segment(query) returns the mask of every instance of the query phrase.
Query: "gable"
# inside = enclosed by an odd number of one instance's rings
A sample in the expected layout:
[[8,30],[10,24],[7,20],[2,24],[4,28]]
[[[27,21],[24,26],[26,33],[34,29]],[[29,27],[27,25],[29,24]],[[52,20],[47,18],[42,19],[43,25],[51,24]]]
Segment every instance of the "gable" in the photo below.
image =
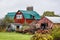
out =
[[48,23],[52,23],[52,21],[51,21],[45,17],[43,17],[37,22],[41,23],[45,23],[44,22]]

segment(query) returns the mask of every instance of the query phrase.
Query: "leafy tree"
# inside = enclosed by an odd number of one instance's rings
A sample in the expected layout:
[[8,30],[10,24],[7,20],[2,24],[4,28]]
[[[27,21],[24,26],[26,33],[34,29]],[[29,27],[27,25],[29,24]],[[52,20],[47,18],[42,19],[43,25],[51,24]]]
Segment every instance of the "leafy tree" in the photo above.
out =
[[53,12],[48,11],[44,12],[43,16],[54,16],[55,15],[54,12]]
[[5,17],[5,18],[1,20],[2,25],[1,23],[0,28],[0,30],[4,31],[3,30],[5,31],[6,28],[9,23],[14,23],[14,20],[9,18],[10,17]]
[[8,18],[10,17],[6,17],[3,19],[4,23],[14,23],[14,19]]
[[56,26],[59,28],[55,28],[51,31],[53,32],[51,33],[54,39],[55,40],[60,40],[60,27]]
[[43,16],[57,16],[59,15],[55,15],[53,11],[45,11],[43,14]]

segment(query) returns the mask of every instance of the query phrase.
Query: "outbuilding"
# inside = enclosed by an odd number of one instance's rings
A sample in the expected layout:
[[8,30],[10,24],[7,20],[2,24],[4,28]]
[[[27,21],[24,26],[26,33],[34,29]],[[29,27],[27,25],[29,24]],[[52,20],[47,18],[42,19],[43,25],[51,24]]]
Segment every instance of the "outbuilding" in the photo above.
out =
[[37,22],[36,27],[44,30],[45,29],[51,29],[56,26],[58,26],[59,28],[60,24],[60,17],[52,17],[46,16],[44,17],[43,17]]

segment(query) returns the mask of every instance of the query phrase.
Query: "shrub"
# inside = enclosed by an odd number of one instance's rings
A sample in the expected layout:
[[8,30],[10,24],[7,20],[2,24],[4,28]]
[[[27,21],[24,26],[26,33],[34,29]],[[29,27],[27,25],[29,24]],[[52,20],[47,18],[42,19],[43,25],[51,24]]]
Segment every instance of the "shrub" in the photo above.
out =
[[60,32],[54,35],[54,40],[60,40]]
[[34,36],[30,39],[33,40],[53,40],[53,37],[49,34],[45,34],[38,33],[34,34]]
[[54,39],[55,40],[60,40],[60,28],[56,28],[52,31],[52,35]]

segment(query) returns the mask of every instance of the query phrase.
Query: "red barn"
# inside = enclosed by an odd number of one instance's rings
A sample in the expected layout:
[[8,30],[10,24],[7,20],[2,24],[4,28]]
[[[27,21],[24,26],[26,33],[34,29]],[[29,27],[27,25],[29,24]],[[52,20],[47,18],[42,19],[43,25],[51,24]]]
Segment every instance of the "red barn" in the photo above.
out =
[[23,24],[24,23],[28,23],[28,24],[35,20],[39,20],[40,19],[40,15],[35,11],[33,11],[33,7],[27,7],[27,10],[19,10],[16,12],[10,12],[5,16],[11,17],[9,18],[14,19],[15,23],[19,23]]

